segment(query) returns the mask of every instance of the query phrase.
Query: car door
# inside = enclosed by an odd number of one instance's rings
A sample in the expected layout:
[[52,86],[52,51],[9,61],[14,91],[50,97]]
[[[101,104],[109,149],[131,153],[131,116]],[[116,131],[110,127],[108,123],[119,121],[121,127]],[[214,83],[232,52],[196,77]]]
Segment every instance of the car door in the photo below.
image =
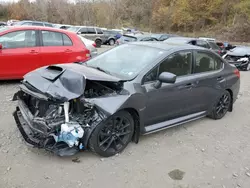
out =
[[[145,126],[150,125],[173,119],[179,117],[187,115],[192,109],[192,105],[195,101],[192,88],[195,83],[190,82],[192,67],[192,51],[181,51],[168,56],[165,60],[161,62],[159,66],[148,72],[145,76],[143,82],[146,89],[147,103],[145,111]],[[156,79],[161,72],[170,72],[177,75],[176,83],[172,84],[162,83],[162,85],[158,90],[153,86],[157,82]]]
[[220,95],[221,93],[224,89],[226,84],[226,80],[223,74],[223,70],[224,66],[222,59],[213,53],[208,51],[205,51],[199,50],[194,52],[194,56],[195,60],[194,62],[193,77],[197,82],[195,95],[196,99],[195,107],[197,111],[203,111],[203,110],[207,111]]
[[93,40],[94,42],[96,40],[97,36],[96,29],[93,27],[87,27],[87,32],[89,39]]
[[36,30],[20,30],[18,31],[14,31],[4,34],[0,36],[0,43],[1,43],[3,47],[0,51],[0,61],[1,65],[0,74],[0,78],[14,78],[12,79],[18,78],[22,78],[22,76],[30,71],[35,69],[41,60],[40,57],[40,48],[38,45],[38,31]]
[[41,47],[42,60],[40,66],[62,63],[69,63],[75,60],[76,59],[72,41],[71,40],[66,34],[59,32],[52,31],[46,30],[42,30],[41,33],[42,46]]

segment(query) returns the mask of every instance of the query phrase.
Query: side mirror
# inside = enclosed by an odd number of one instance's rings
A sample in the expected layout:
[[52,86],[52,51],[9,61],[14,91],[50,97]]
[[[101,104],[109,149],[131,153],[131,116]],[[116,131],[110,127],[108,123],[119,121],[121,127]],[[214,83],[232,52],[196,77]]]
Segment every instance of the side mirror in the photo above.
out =
[[172,84],[175,83],[176,79],[177,76],[175,74],[167,72],[162,72],[159,76],[158,80],[155,84],[154,86],[157,90],[158,89],[161,87],[162,83],[168,83]]
[[82,32],[77,32],[78,35],[82,34],[80,33]]
[[4,49],[3,48],[3,46],[0,42],[0,50]]

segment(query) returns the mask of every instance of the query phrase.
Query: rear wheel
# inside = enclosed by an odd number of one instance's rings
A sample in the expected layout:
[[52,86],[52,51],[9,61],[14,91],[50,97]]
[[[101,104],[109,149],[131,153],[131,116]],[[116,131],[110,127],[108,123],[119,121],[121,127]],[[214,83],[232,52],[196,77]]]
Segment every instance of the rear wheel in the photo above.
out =
[[226,89],[214,106],[212,111],[210,115],[209,116],[210,118],[215,119],[215,120],[220,119],[224,117],[228,111],[232,102],[232,98],[230,93]]
[[109,41],[109,45],[113,46],[115,44],[115,40],[114,39],[110,39]]
[[89,148],[94,152],[104,157],[109,157],[121,152],[121,151],[125,149],[125,148],[132,139],[132,138],[134,131],[134,120],[132,116],[126,111],[121,111],[116,113],[104,122],[98,125],[92,134],[89,141]]
[[100,48],[102,44],[102,41],[100,39],[96,39],[98,40],[95,40],[96,46],[98,48]]

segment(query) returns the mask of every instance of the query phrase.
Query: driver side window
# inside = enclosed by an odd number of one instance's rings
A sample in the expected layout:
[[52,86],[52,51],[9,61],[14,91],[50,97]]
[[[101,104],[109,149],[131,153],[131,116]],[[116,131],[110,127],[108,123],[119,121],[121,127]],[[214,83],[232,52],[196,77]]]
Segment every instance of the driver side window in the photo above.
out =
[[149,72],[148,73],[145,77],[144,79],[144,83],[152,82],[157,80],[159,75],[163,72],[169,72],[174,74],[178,76],[183,76],[191,74],[192,64],[192,52],[190,51],[182,51],[173,54],[169,56],[158,66]]
[[181,51],[183,52],[178,52],[171,55],[160,64],[159,72],[159,76],[162,72],[169,72],[174,74],[177,76],[184,76],[190,74],[191,74],[192,62],[192,52],[188,51]]

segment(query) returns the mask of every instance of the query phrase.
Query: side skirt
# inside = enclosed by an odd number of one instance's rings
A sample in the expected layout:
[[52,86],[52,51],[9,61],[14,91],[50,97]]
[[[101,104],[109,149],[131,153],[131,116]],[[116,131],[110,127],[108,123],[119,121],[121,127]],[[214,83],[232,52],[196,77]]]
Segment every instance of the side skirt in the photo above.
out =
[[169,128],[173,127],[186,123],[196,120],[197,120],[206,116],[207,114],[207,112],[205,111],[201,111],[203,112],[200,112],[192,114],[185,116],[180,117],[175,119],[170,120],[155,124],[147,126],[144,129],[144,133],[141,134],[145,135],[150,134],[156,132]]

